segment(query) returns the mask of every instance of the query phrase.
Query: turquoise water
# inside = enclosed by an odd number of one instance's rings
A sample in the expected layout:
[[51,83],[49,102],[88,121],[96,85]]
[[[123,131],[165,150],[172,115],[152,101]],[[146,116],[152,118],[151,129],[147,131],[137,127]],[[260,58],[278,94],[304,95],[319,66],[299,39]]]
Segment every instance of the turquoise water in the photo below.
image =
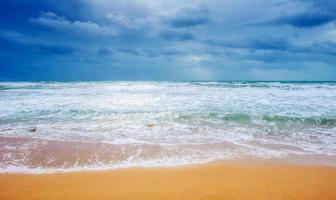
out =
[[0,82],[0,168],[6,172],[17,171],[94,169],[101,168],[111,168],[123,166],[162,166],[206,162],[214,160],[255,159],[281,159],[301,156],[307,158],[322,157],[333,164],[336,156],[336,82],[124,82]]

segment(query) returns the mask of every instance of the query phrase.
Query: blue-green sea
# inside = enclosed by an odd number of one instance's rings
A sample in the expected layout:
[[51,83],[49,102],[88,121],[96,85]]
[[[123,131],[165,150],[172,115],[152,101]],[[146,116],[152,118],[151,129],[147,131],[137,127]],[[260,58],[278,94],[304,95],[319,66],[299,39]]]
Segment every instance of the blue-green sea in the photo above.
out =
[[139,166],[170,166],[199,163],[220,160],[240,160],[244,159],[263,160],[305,160],[315,163],[336,164],[336,82],[245,82],[241,81],[231,82],[147,82],[108,81],[104,82],[0,82],[0,172],[45,172],[98,169]]

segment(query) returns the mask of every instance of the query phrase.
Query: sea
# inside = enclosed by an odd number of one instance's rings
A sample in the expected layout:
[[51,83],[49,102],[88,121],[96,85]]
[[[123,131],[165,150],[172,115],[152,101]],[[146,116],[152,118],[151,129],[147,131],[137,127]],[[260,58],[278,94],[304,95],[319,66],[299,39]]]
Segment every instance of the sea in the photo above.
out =
[[98,82],[0,82],[0,173],[47,173],[88,170],[100,170],[131,167],[165,167],[203,163],[215,161],[253,161],[306,162],[310,164],[336,165],[336,82],[251,82],[245,81],[215,82],[182,81],[178,82],[120,81],[100,81]]

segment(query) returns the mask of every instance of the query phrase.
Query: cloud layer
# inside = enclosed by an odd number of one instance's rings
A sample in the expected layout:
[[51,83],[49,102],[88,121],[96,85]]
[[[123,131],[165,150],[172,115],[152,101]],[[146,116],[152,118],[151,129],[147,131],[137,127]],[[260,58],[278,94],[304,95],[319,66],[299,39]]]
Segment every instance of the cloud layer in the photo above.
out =
[[41,2],[30,0],[2,0],[0,4],[0,80],[336,80],[336,14],[336,3],[332,0],[245,0],[241,1],[231,0],[126,0],[80,0],[58,1],[45,0]]

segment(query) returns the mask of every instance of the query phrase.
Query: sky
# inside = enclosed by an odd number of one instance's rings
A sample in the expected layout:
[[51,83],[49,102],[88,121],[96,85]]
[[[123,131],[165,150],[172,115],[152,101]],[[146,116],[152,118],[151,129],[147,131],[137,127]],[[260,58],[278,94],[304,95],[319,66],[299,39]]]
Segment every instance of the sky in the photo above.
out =
[[0,0],[0,81],[80,81],[111,80],[273,80],[313,81],[336,80],[336,0],[167,0],[15,0]]

